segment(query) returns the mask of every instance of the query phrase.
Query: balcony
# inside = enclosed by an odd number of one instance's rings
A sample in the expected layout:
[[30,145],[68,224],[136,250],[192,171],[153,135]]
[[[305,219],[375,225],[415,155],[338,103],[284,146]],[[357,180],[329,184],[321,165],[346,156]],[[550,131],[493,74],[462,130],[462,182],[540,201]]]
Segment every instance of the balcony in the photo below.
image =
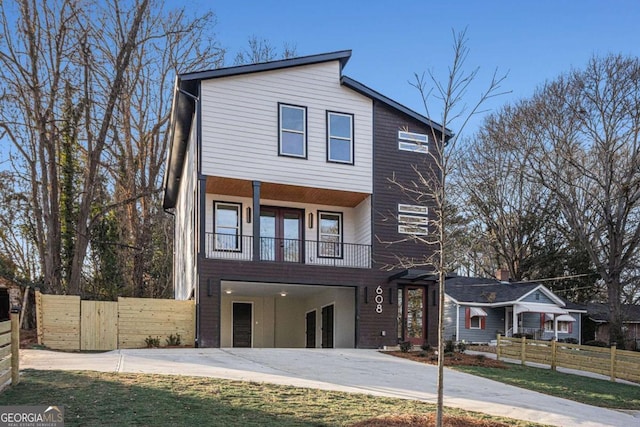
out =
[[[324,241],[320,241],[266,237],[260,237],[259,247],[260,247],[259,261],[295,263],[336,267],[357,268],[371,268],[371,245]],[[253,249],[254,236],[241,236],[230,234],[205,233],[206,242],[205,247],[206,258],[242,261],[254,261]]]

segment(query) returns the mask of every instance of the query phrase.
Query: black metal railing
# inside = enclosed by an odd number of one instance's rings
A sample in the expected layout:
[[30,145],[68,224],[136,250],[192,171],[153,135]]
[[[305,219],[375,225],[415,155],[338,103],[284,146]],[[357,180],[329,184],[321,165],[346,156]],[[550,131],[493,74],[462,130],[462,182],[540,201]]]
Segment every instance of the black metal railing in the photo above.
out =
[[206,258],[246,261],[254,260],[293,263],[301,263],[313,265],[323,265],[339,267],[362,268],[371,268],[371,245],[338,242],[264,237],[259,237],[259,244],[260,252],[258,257],[254,259],[253,236],[239,236],[234,234],[206,233]]

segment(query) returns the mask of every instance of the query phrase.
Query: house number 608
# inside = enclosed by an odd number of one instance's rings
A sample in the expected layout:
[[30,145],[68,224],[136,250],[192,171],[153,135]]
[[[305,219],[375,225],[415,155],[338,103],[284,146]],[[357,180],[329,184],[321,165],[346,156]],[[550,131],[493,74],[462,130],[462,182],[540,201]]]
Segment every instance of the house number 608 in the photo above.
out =
[[376,306],[376,313],[381,314],[383,311],[383,305],[384,299],[382,293],[383,295],[383,290],[381,286],[379,285],[376,289],[376,294],[375,298]]

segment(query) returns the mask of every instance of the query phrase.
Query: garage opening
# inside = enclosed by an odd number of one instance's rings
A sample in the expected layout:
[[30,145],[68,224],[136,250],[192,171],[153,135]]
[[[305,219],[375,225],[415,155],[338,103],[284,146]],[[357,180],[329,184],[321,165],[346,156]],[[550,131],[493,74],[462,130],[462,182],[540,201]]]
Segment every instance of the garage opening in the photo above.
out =
[[221,312],[220,329],[221,347],[288,348],[355,348],[356,312],[356,288],[351,286],[336,286],[306,285],[227,281],[222,280],[221,285]]

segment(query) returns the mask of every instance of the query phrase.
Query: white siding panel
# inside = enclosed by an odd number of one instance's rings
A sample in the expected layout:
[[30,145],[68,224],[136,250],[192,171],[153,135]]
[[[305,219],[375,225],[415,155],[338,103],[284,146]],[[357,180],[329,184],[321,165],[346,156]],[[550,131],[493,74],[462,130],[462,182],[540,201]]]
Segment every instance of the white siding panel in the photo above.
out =
[[195,254],[195,238],[194,209],[198,209],[193,196],[196,186],[195,143],[195,132],[196,126],[192,126],[192,130],[188,143],[187,151],[185,155],[185,164],[177,200],[175,213],[174,284],[175,299],[183,300],[188,299],[195,285],[196,277]]
[[[332,62],[202,81],[202,140],[203,174],[211,176],[218,176],[304,186],[372,193],[372,100],[340,85],[339,63]],[[307,159],[278,156],[278,102],[307,107]],[[354,114],[354,165],[335,164],[326,162],[326,110]]]

